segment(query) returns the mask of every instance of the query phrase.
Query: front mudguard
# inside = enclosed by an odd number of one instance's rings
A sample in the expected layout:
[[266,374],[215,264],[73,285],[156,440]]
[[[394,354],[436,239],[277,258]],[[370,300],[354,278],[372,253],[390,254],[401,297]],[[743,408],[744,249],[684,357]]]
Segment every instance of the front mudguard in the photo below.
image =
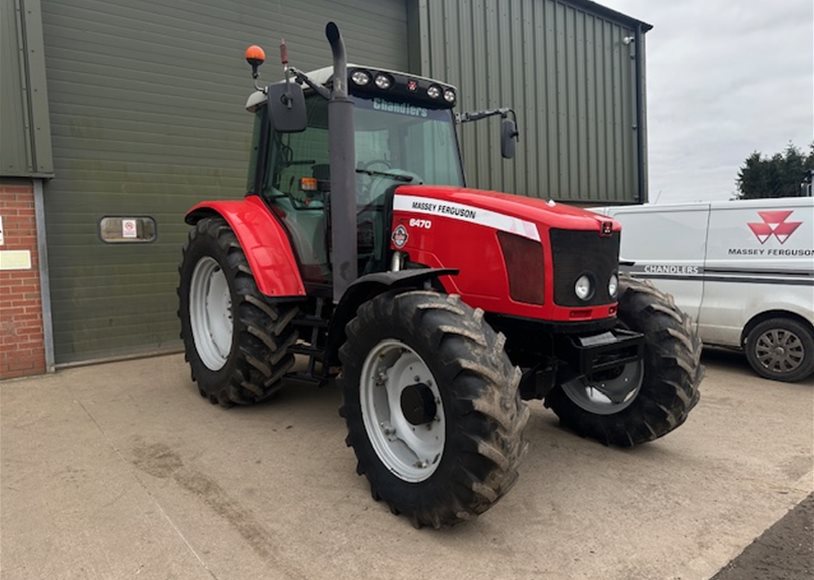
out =
[[202,219],[215,216],[222,217],[234,232],[246,257],[261,293],[272,298],[291,297],[304,297],[306,293],[295,254],[285,229],[263,201],[256,195],[248,195],[244,200],[226,201],[208,201],[199,203],[189,210],[185,217],[186,223],[193,225]]
[[413,289],[420,288],[427,282],[436,282],[436,288],[441,286],[437,281],[439,276],[454,275],[458,273],[457,269],[434,268],[422,268],[374,273],[363,276],[354,281],[347,289],[334,310],[330,323],[325,355],[326,364],[333,366],[339,365],[338,351],[346,339],[345,326],[355,315],[360,305],[364,302],[371,299],[377,295],[392,289]]

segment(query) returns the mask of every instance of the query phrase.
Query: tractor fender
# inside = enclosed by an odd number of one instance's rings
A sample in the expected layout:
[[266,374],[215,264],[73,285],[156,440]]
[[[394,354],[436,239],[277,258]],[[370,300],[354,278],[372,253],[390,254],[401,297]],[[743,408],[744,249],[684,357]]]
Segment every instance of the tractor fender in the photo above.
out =
[[235,234],[247,258],[250,269],[255,278],[258,288],[264,295],[275,298],[305,296],[306,294],[295,255],[285,229],[260,198],[255,195],[249,195],[244,200],[226,201],[208,201],[197,204],[188,211],[184,221],[192,226],[205,217],[219,216],[225,219]]
[[345,325],[355,316],[360,304],[386,291],[399,288],[408,289],[422,288],[424,282],[437,280],[439,276],[458,274],[458,269],[440,268],[420,268],[374,273],[365,275],[352,282],[342,296],[333,313],[328,331],[325,353],[325,360],[328,365],[333,366],[339,365],[338,354],[339,349],[346,339]]

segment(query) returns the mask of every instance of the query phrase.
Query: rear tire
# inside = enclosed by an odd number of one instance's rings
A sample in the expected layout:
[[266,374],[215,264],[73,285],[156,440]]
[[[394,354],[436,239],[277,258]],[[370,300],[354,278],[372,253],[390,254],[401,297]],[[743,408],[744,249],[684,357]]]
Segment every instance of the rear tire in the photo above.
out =
[[621,323],[631,330],[642,333],[645,338],[643,379],[633,401],[616,413],[600,414],[589,412],[575,403],[561,387],[554,389],[545,400],[545,404],[557,414],[562,424],[582,436],[596,439],[606,445],[629,447],[656,439],[670,432],[682,424],[699,399],[698,387],[703,375],[703,368],[700,363],[702,344],[694,330],[690,318],[677,308],[671,296],[656,289],[651,283],[620,275],[620,292],[618,314]]
[[[522,436],[529,410],[519,397],[520,370],[512,365],[504,351],[505,338],[483,321],[483,311],[471,309],[458,298],[427,291],[381,294],[361,306],[355,318],[346,326],[347,340],[339,352],[344,367],[340,381],[345,403],[339,413],[346,418],[348,433],[346,443],[354,449],[358,461],[357,472],[367,476],[374,499],[386,501],[393,513],[406,515],[416,527],[454,525],[486,511],[513,486],[517,477],[517,467],[527,446]],[[425,390],[424,408],[431,407],[424,419],[413,420],[404,402],[408,390],[427,383],[434,388]],[[411,455],[405,449],[422,449],[410,441],[441,426],[441,439],[431,439],[426,457],[415,451],[416,463],[410,468]],[[382,428],[387,440],[372,430]],[[377,396],[380,410],[371,402]],[[396,369],[411,369],[399,374]]]
[[789,318],[779,317],[760,322],[751,329],[744,341],[743,347],[748,361],[754,371],[763,378],[786,382],[794,382],[803,380],[814,373],[814,337],[811,330],[801,323]]
[[[294,364],[294,356],[288,349],[297,341],[297,334],[291,323],[298,310],[295,305],[270,302],[258,289],[249,265],[233,231],[221,217],[201,219],[190,232],[179,269],[180,283],[178,288],[181,334],[193,381],[197,381],[200,394],[213,403],[228,407],[235,404],[250,405],[269,398],[279,390],[282,378]],[[216,284],[222,285],[226,286],[220,296],[211,289]],[[206,337],[214,332],[218,337],[208,341]],[[208,317],[216,319],[210,323]]]

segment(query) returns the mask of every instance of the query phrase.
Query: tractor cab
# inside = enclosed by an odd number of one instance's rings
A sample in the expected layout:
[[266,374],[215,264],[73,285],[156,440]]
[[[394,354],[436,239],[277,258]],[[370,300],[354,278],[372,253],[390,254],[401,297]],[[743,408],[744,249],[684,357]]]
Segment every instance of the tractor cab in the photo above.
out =
[[[349,98],[353,106],[355,167],[354,186],[357,233],[358,273],[363,274],[386,270],[390,209],[395,188],[405,184],[430,184],[464,187],[464,178],[452,109],[456,100],[456,88],[430,79],[367,67],[348,65]],[[281,131],[268,116],[274,114],[268,105],[268,91],[258,91],[250,96],[246,106],[255,116],[248,191],[260,195],[285,225],[301,264],[304,283],[312,287],[329,286],[332,280],[328,229],[331,187],[330,168],[328,101],[316,90],[305,86],[304,93],[305,128],[297,132]],[[333,82],[333,67],[328,67],[305,74],[315,85],[331,89]]]

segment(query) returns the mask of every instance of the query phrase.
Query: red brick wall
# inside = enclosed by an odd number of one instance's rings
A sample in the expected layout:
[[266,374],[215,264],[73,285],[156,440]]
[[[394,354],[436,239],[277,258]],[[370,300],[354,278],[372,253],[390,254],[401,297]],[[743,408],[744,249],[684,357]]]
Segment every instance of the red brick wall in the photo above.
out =
[[45,372],[45,365],[42,314],[33,187],[31,180],[0,179],[0,215],[3,223],[4,245],[0,246],[0,252],[11,250],[27,250],[31,252],[31,268],[26,270],[5,270],[0,264],[0,380],[15,377],[37,374]]

